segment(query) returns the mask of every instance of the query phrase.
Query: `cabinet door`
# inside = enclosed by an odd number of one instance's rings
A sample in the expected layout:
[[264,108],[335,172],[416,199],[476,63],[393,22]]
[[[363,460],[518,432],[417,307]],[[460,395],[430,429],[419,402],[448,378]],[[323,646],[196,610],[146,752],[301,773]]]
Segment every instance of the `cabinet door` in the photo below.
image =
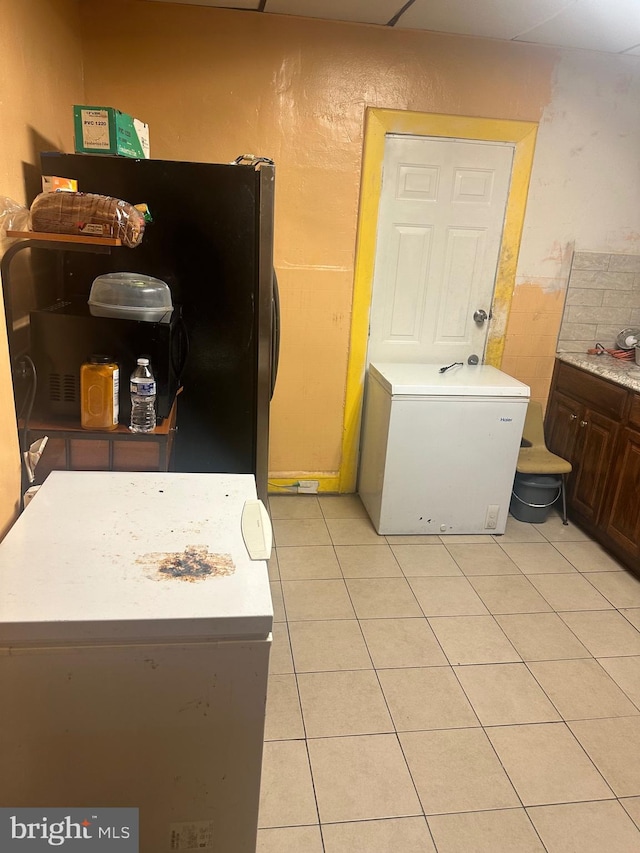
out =
[[550,400],[547,413],[545,429],[545,437],[548,449],[559,456],[574,464],[575,460],[575,447],[578,434],[578,423],[584,419],[584,406],[559,393],[555,393]]
[[575,448],[575,453],[580,462],[574,472],[571,502],[574,508],[587,519],[596,524],[603,501],[606,482],[613,459],[613,453],[619,425],[611,419],[589,409],[585,409],[582,417],[577,420],[578,437]]
[[640,432],[626,428],[622,433],[617,456],[617,464],[611,492],[605,530],[608,536],[624,549],[629,556],[638,561],[640,554]]

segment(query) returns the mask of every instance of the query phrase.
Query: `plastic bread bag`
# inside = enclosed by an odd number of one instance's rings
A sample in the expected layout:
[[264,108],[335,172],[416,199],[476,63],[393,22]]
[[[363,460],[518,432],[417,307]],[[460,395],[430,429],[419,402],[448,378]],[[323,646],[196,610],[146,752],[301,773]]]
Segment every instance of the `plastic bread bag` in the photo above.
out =
[[145,216],[131,204],[122,200],[97,194],[69,192],[56,192],[39,194],[31,206],[31,217],[33,231],[81,236],[106,237],[119,238],[125,246],[132,248],[140,244],[142,240],[145,226]]
[[11,198],[0,196],[0,238],[7,238],[6,232],[11,230],[22,231],[26,231],[30,229],[30,214],[28,209]]

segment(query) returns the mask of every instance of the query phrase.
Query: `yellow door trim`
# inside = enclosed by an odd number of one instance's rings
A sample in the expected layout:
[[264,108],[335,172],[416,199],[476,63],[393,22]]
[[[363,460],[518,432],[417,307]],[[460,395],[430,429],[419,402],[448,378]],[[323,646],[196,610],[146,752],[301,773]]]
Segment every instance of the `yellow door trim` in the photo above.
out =
[[369,108],[366,115],[356,252],[350,342],[343,427],[342,458],[339,481],[339,492],[353,492],[356,486],[358,448],[369,320],[375,257],[378,209],[381,189],[385,134],[402,133],[427,136],[514,143],[515,150],[492,308],[493,315],[487,341],[485,361],[495,366],[501,364],[508,318],[513,291],[538,124],[528,122]]

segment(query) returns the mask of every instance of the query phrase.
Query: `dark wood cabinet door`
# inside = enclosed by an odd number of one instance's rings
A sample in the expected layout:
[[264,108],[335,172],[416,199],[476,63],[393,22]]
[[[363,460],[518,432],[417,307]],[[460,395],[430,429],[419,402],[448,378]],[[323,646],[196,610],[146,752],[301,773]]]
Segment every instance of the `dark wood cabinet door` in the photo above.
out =
[[608,504],[605,530],[607,535],[619,545],[629,557],[636,561],[640,558],[640,432],[627,428],[622,431],[617,452],[617,462]]
[[550,399],[546,417],[545,432],[545,438],[548,449],[554,453],[570,462],[575,466],[576,458],[576,440],[578,436],[578,423],[584,419],[584,407],[575,401],[559,393],[554,393]]
[[619,427],[615,421],[590,409],[585,409],[577,421],[577,438],[574,450],[580,461],[573,474],[573,483],[571,499],[573,506],[580,514],[593,523],[597,523],[600,509],[604,499],[606,482],[612,465],[614,449]]
[[582,527],[626,566],[640,576],[640,393],[571,365],[557,360],[545,423],[545,437],[550,450],[571,462],[573,470],[568,480],[567,501],[570,518]]

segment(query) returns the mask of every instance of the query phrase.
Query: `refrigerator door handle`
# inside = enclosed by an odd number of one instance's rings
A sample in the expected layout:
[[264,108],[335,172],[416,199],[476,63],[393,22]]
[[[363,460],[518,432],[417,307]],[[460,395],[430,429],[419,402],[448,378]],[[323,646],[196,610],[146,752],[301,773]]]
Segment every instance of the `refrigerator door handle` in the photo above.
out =
[[267,560],[271,557],[272,543],[272,526],[267,512],[261,500],[249,500],[244,503],[241,522],[242,535],[251,560]]
[[180,382],[185,367],[188,359],[190,348],[190,344],[187,326],[182,315],[176,324],[177,338],[178,343],[172,349],[170,355],[174,372]]
[[277,377],[279,361],[280,343],[280,302],[278,282],[276,273],[274,268],[272,277],[273,285],[272,308],[272,327],[271,350],[271,380],[270,399],[273,398]]

